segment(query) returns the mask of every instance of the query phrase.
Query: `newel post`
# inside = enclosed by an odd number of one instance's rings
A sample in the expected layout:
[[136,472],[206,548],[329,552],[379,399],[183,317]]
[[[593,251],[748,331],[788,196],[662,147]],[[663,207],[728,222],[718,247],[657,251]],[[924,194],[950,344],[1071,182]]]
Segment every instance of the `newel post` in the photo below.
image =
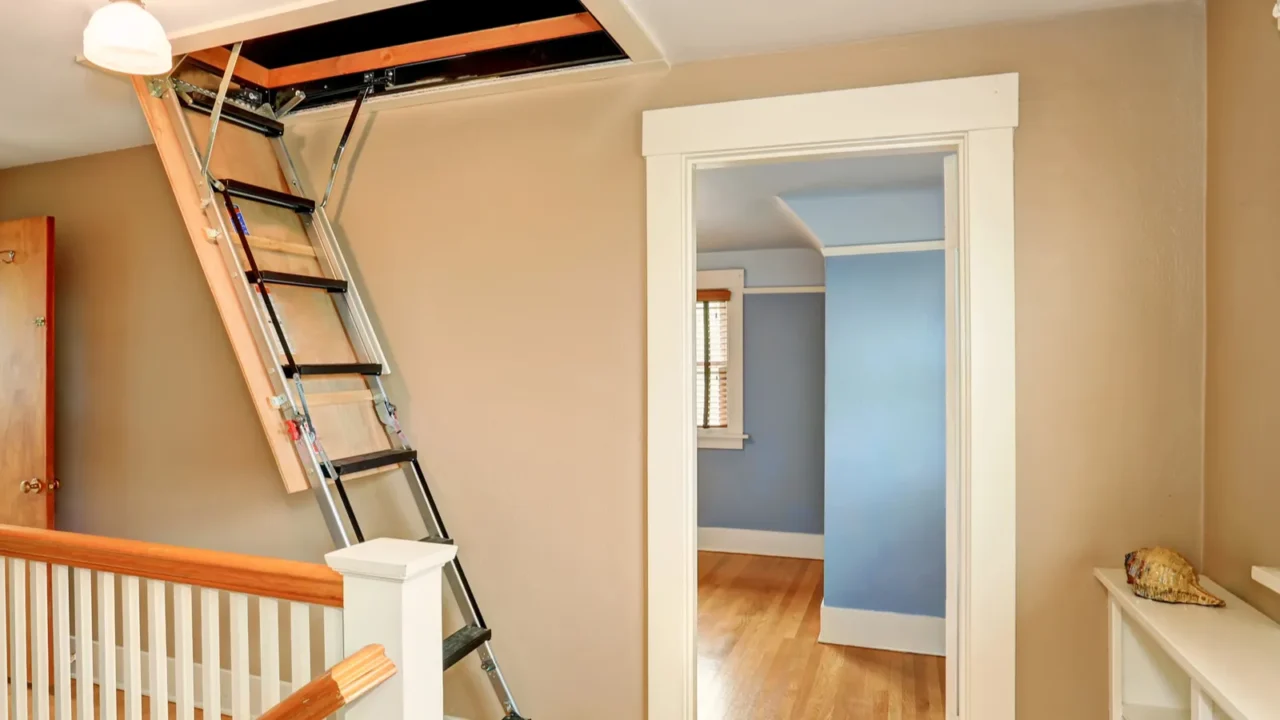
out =
[[344,576],[344,647],[346,656],[371,643],[381,644],[397,669],[395,676],[347,709],[347,720],[438,720],[443,717],[443,681],[441,568],[455,556],[457,547],[395,539],[381,538],[326,554],[326,563]]

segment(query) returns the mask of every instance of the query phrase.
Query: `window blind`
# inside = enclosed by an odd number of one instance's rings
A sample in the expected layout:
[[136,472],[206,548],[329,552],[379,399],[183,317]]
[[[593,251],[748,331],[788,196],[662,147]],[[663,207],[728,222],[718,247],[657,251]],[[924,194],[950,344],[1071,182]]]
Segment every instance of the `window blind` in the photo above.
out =
[[719,289],[698,291],[695,309],[695,336],[696,358],[695,381],[696,395],[695,422],[699,428],[728,428],[728,408],[728,320],[730,291]]

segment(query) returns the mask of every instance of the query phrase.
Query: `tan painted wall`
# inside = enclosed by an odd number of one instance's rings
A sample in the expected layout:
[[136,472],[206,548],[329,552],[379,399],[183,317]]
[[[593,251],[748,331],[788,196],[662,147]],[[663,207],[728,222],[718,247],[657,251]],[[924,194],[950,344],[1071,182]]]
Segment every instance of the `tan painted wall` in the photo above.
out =
[[1206,419],[1205,570],[1226,587],[1280,620],[1280,598],[1249,579],[1251,565],[1280,565],[1280,526],[1274,513],[1280,506],[1280,454],[1276,453],[1280,430],[1280,394],[1276,310],[1280,305],[1280,241],[1280,91],[1280,35],[1269,18],[1270,0],[1212,0],[1208,10],[1209,133],[1208,138],[1207,255],[1208,342]]
[[[1022,72],[1022,126],[1017,135],[1019,464],[1019,714],[1033,720],[1104,717],[1104,600],[1087,571],[1143,543],[1166,542],[1199,559],[1203,265],[1203,14],[1195,4],[1173,4],[680,67],[664,74],[383,112],[360,130],[353,173],[335,195],[336,216],[397,371],[392,380],[493,625],[509,679],[531,715],[563,719],[642,718],[644,675],[644,479],[643,472],[644,172],[639,150],[640,110],[691,103],[1009,71]],[[153,152],[141,149],[0,173],[0,215],[57,214],[61,233],[62,469],[68,488],[59,520],[71,529],[307,558],[317,558],[328,542],[309,496],[284,497]],[[331,122],[305,129],[294,144],[318,181],[340,127]],[[454,671],[448,681],[451,708],[471,714],[480,681]],[[374,506],[392,485],[363,485],[358,499]],[[394,511],[374,524],[382,530],[409,530]]]

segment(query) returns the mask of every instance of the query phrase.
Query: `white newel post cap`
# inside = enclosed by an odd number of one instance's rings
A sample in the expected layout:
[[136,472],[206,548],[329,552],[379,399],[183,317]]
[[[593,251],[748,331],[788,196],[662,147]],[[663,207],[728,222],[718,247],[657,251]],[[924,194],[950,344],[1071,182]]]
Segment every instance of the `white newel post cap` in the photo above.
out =
[[329,566],[343,575],[405,582],[425,573],[441,568],[455,557],[457,552],[457,546],[389,538],[378,538],[356,545],[327,553],[325,559]]

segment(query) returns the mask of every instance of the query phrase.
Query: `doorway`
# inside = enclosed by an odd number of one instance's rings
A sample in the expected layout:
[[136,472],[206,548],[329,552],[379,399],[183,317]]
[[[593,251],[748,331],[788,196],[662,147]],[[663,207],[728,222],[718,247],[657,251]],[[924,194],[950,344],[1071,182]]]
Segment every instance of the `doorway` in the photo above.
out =
[[930,152],[954,155],[954,182],[946,193],[955,244],[947,249],[948,312],[957,330],[946,342],[953,382],[947,396],[946,649],[946,717],[1012,720],[1014,713],[1015,485],[1013,241],[1013,129],[1017,124],[1017,75],[1002,75],[650,111],[644,117],[644,147],[648,171],[648,690],[649,718],[697,718],[697,441],[691,409],[695,406],[693,306],[696,300],[695,175],[701,170],[757,163]]

